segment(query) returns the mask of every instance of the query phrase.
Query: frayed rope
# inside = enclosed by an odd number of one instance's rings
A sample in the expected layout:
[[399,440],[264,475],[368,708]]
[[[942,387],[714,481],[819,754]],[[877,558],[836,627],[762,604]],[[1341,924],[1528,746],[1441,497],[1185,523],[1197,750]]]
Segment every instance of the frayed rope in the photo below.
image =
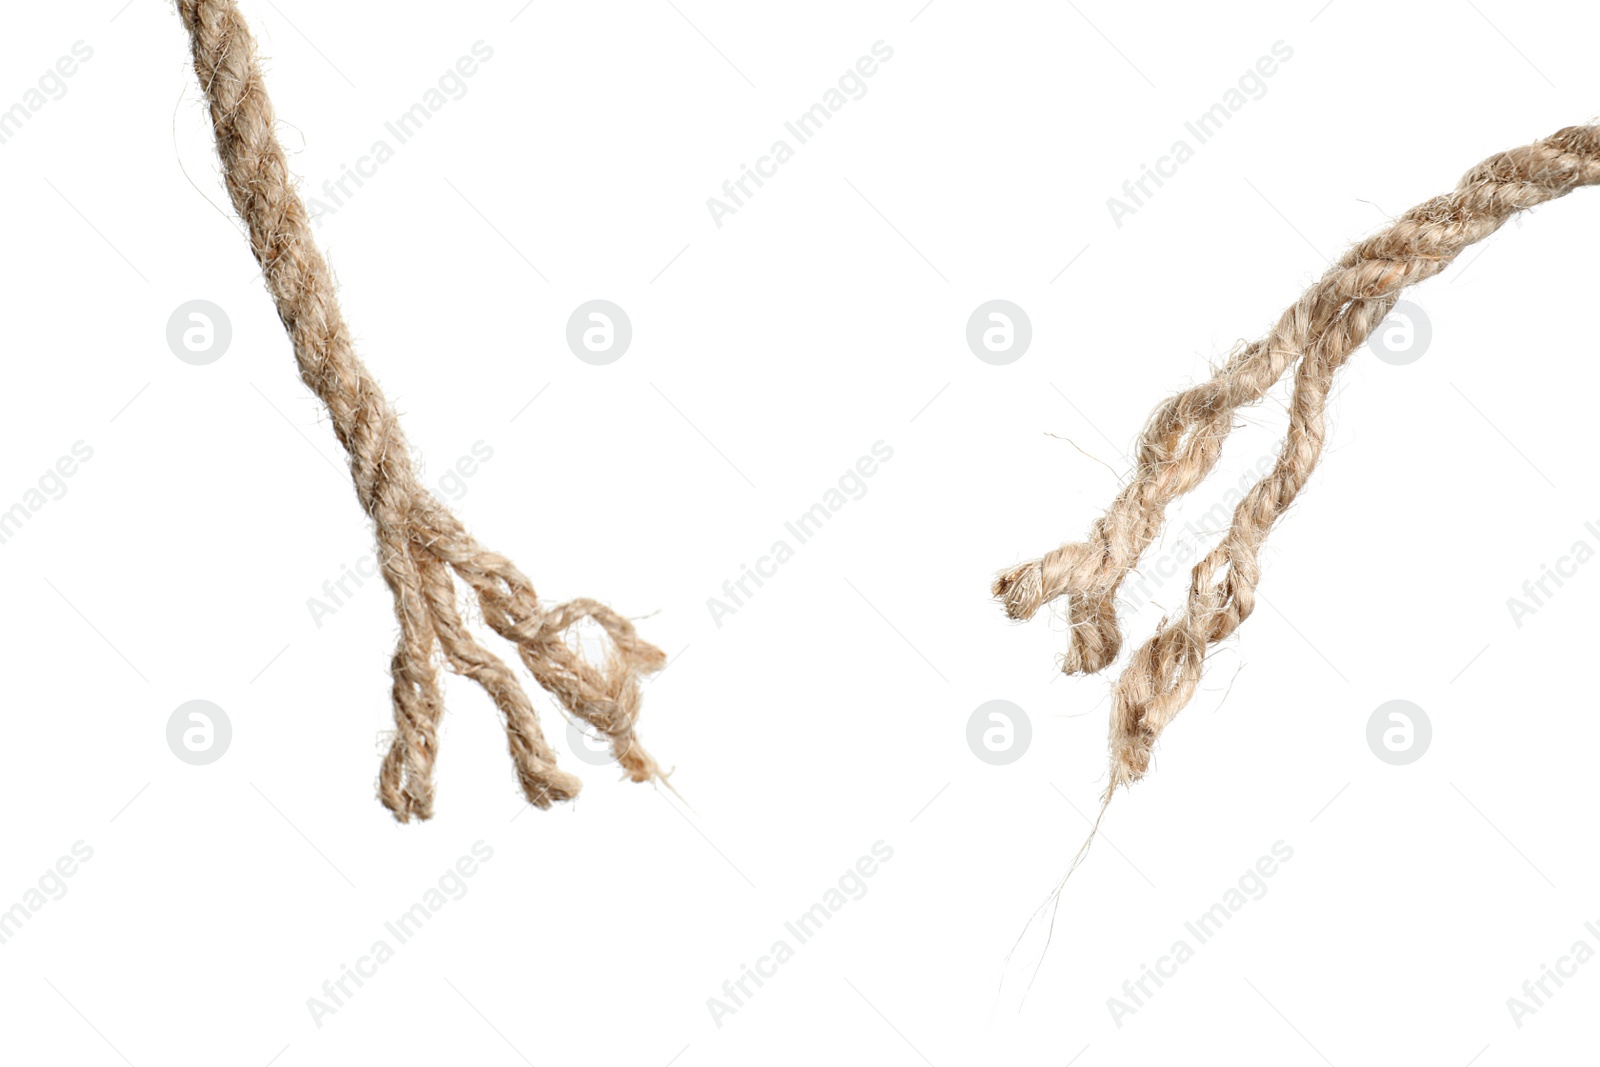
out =
[[1231,634],[1254,610],[1261,546],[1271,529],[1295,499],[1318,462],[1325,438],[1325,405],[1335,374],[1391,311],[1403,288],[1442,272],[1466,247],[1490,235],[1517,213],[1600,181],[1600,125],[1569,127],[1532,144],[1496,154],[1468,171],[1454,191],[1412,208],[1384,231],[1355,245],[1288,309],[1265,338],[1242,347],[1206,382],[1176,394],[1157,408],[1139,437],[1135,472],[1087,536],[999,574],[990,589],[1012,619],[1027,619],[1055,598],[1068,598],[1069,643],[1061,664],[1064,673],[1096,673],[1113,663],[1123,645],[1115,608],[1117,591],[1161,529],[1168,504],[1199,485],[1216,464],[1238,409],[1259,402],[1292,367],[1293,387],[1287,432],[1274,468],[1240,501],[1222,541],[1193,568],[1185,606],[1132,655],[1114,687],[1110,734],[1110,779],[1102,800],[1145,776],[1157,737],[1194,695],[1208,649]]
[[[582,782],[559,768],[527,695],[511,670],[476,640],[464,625],[456,605],[456,578],[471,588],[488,626],[513,645],[534,679],[570,713],[607,737],[616,759],[633,782],[665,778],[635,737],[641,677],[664,667],[665,654],[638,637],[631,622],[594,600],[579,599],[552,606],[541,605],[530,582],[509,560],[480,546],[451,512],[418,482],[397,418],[356,353],[338,307],[332,275],[312,236],[306,209],[293,188],[249,29],[233,0],[178,0],[178,10],[191,38],[195,71],[209,104],[226,185],[289,336],[303,381],[326,404],[335,434],[348,453],[357,496],[374,523],[384,579],[391,591],[401,632],[391,663],[396,734],[381,767],[378,790],[382,802],[401,822],[432,817],[434,803],[433,770],[444,703],[433,652],[439,648],[451,669],[483,686],[503,716],[520,787],[529,802],[543,809],[578,794]],[[568,644],[568,630],[588,618],[609,635],[610,655],[597,667]]]

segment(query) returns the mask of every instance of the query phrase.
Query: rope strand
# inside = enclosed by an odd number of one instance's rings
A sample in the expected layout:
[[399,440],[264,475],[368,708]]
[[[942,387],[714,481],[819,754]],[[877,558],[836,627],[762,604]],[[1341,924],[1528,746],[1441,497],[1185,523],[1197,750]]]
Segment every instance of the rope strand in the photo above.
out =
[[1062,668],[1068,673],[1100,671],[1115,659],[1121,640],[1114,608],[1116,590],[1162,527],[1166,505],[1201,482],[1215,465],[1238,408],[1258,401],[1292,365],[1294,383],[1287,434],[1275,466],[1236,506],[1230,528],[1216,547],[1193,567],[1186,605],[1133,654],[1114,688],[1111,722],[1111,778],[1104,798],[1146,774],[1155,740],[1196,691],[1208,647],[1230,636],[1254,610],[1261,544],[1305,485],[1320,458],[1325,434],[1325,407],[1334,376],[1389,313],[1403,288],[1441,272],[1467,247],[1493,233],[1516,213],[1564,195],[1576,187],[1600,183],[1600,126],[1566,127],[1543,141],[1496,154],[1469,171],[1454,191],[1414,207],[1384,231],[1355,245],[1283,315],[1267,338],[1246,347],[1206,382],[1178,394],[1161,404],[1140,437],[1136,474],[1082,542],[1069,543],[999,575],[991,588],[1012,618],[1027,618],[1055,597],[1069,596],[1072,630]]
[[[417,479],[399,423],[374,380],[357,356],[339,309],[330,270],[313,239],[305,206],[294,190],[249,30],[234,0],[178,0],[178,10],[191,39],[195,71],[209,104],[225,181],[293,347],[301,378],[327,407],[336,437],[347,452],[357,497],[373,521],[384,579],[393,597],[400,634],[391,662],[396,733],[380,770],[378,796],[400,822],[432,817],[434,801],[433,773],[444,701],[433,653],[437,647],[452,670],[473,680],[488,693],[503,717],[520,786],[529,802],[541,808],[577,795],[582,782],[558,766],[528,697],[510,669],[469,634],[457,612],[455,578],[471,588],[491,629],[513,644],[532,675],[565,709],[609,738],[615,758],[634,782],[665,777],[635,739],[642,677],[663,667],[665,654],[637,636],[630,621],[595,601],[582,599],[547,607],[540,604],[530,583],[506,558],[485,549]],[[587,618],[598,624],[610,638],[610,657],[598,668],[568,646],[567,631]]]

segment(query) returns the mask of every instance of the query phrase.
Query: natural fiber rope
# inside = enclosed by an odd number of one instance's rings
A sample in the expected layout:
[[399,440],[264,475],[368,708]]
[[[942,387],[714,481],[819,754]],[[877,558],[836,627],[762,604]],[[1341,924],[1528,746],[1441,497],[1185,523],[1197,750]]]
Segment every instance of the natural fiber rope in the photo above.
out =
[[[248,27],[233,0],[178,0],[178,10],[191,36],[195,71],[209,103],[225,180],[292,344],[303,381],[327,406],[335,433],[347,452],[358,498],[374,522],[384,578],[392,593],[401,633],[391,664],[396,734],[380,771],[379,796],[400,822],[431,817],[434,800],[432,777],[443,705],[434,652],[438,646],[450,668],[483,686],[503,715],[523,795],[541,809],[576,795],[582,783],[558,767],[528,697],[511,670],[470,635],[457,610],[454,576],[473,589],[489,627],[514,644],[533,677],[569,711],[608,737],[615,757],[634,782],[662,777],[658,766],[635,740],[640,677],[665,665],[664,653],[639,638],[628,620],[593,600],[581,599],[550,607],[540,605],[530,582],[507,559],[480,546],[453,515],[418,482],[396,417],[356,354],[337,304],[332,276],[312,237],[307,211],[292,185]],[[611,639],[610,659],[597,669],[569,646],[566,631],[586,618],[595,621]]]
[[1012,618],[1029,618],[1048,601],[1067,595],[1071,633],[1062,666],[1066,673],[1095,673],[1113,662],[1122,643],[1114,606],[1117,590],[1163,525],[1166,505],[1201,482],[1216,463],[1238,408],[1259,401],[1296,362],[1287,435],[1275,467],[1237,504],[1229,532],[1192,570],[1187,603],[1132,656],[1114,689],[1111,729],[1111,778],[1104,797],[1147,773],[1155,740],[1194,694],[1209,646],[1228,637],[1254,609],[1261,543],[1307,481],[1320,456],[1324,438],[1324,408],[1334,375],[1389,313],[1403,288],[1439,273],[1466,247],[1492,234],[1515,213],[1600,181],[1600,126],[1568,127],[1543,140],[1492,156],[1467,173],[1453,192],[1418,205],[1381,233],[1355,245],[1281,317],[1267,337],[1243,348],[1206,382],[1173,396],[1158,408],[1140,437],[1135,474],[1083,542],[1070,543],[998,575],[991,589]]

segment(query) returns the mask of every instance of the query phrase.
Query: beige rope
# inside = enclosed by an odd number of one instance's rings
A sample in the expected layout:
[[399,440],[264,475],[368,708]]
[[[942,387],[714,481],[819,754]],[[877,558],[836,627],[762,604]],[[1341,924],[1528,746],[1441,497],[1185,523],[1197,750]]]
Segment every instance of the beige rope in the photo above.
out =
[[[337,303],[332,276],[312,237],[306,209],[293,188],[248,28],[233,0],[178,0],[178,10],[191,36],[195,70],[209,103],[226,184],[290,338],[303,381],[327,406],[336,436],[348,453],[357,496],[374,523],[384,577],[392,593],[401,633],[391,664],[396,733],[379,775],[379,796],[400,822],[431,817],[434,802],[432,776],[443,704],[434,651],[437,646],[452,669],[483,686],[504,717],[512,757],[524,796],[541,809],[577,795],[581,781],[558,767],[528,698],[511,670],[470,635],[457,610],[454,577],[470,586],[491,629],[513,644],[534,678],[570,712],[608,737],[615,757],[634,782],[662,777],[658,766],[635,740],[640,677],[665,665],[663,652],[639,638],[628,620],[593,600],[581,599],[553,606],[540,605],[530,582],[505,558],[483,548],[417,480],[401,430],[379,387],[356,355]],[[597,623],[610,638],[610,658],[598,669],[568,645],[567,630],[587,618]]]
[[1600,126],[1568,127],[1543,140],[1492,156],[1465,174],[1455,191],[1410,209],[1383,232],[1356,244],[1281,317],[1268,336],[1240,350],[1208,381],[1173,396],[1157,409],[1139,439],[1135,473],[1083,542],[1068,543],[997,576],[991,589],[1012,618],[1027,618],[1056,597],[1069,596],[1070,638],[1062,669],[1068,673],[1095,673],[1114,661],[1121,644],[1114,603],[1117,590],[1163,525],[1166,505],[1201,482],[1216,463],[1238,408],[1259,401],[1292,365],[1294,384],[1287,435],[1276,465],[1237,505],[1230,529],[1216,547],[1193,568],[1186,606],[1133,654],[1114,689],[1110,740],[1112,776],[1104,797],[1147,773],[1155,739],[1193,696],[1209,646],[1228,637],[1254,609],[1261,543],[1311,476],[1324,441],[1324,408],[1334,375],[1390,312],[1402,288],[1442,272],[1464,248],[1492,234],[1514,214],[1600,180]]

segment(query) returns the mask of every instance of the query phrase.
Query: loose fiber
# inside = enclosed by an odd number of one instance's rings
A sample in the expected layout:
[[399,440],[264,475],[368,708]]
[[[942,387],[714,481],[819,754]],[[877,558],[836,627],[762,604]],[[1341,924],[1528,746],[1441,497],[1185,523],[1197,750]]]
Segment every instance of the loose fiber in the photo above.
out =
[[[325,403],[337,438],[347,451],[358,500],[373,520],[383,575],[393,597],[401,634],[390,664],[396,732],[380,771],[378,795],[400,822],[431,817],[434,804],[433,774],[443,702],[434,652],[438,648],[451,669],[483,686],[501,712],[521,789],[529,802],[543,809],[579,793],[580,780],[559,768],[528,697],[512,671],[473,637],[459,617],[454,578],[471,587],[489,627],[512,644],[533,676],[564,708],[608,737],[615,757],[633,782],[663,777],[658,765],[635,740],[641,677],[664,666],[663,652],[639,638],[629,620],[588,598],[551,606],[541,605],[530,582],[509,560],[480,546],[450,511],[418,482],[401,429],[381,390],[357,356],[340,312],[330,271],[313,239],[306,209],[292,186],[251,34],[234,0],[177,0],[178,11],[191,37],[194,67],[209,105],[225,182],[289,337],[303,382]],[[608,660],[597,668],[568,643],[567,630],[587,618],[598,624],[611,639]]]
[[1114,662],[1122,643],[1114,604],[1118,588],[1163,526],[1166,506],[1198,485],[1215,466],[1238,409],[1259,401],[1292,367],[1294,375],[1287,433],[1275,466],[1241,501],[1221,542],[1193,567],[1185,605],[1131,656],[1113,691],[1110,736],[1110,780],[1102,800],[1146,774],[1157,737],[1194,695],[1208,648],[1232,634],[1254,609],[1261,543],[1306,483],[1321,454],[1325,430],[1324,410],[1334,375],[1390,312],[1403,288],[1439,273],[1465,248],[1493,233],[1516,213],[1600,181],[1600,126],[1571,126],[1532,144],[1496,154],[1468,171],[1454,191],[1412,208],[1384,231],[1356,244],[1287,310],[1266,337],[1242,348],[1207,381],[1173,396],[1156,409],[1138,440],[1136,471],[1083,541],[1069,543],[998,575],[991,588],[1011,618],[1027,619],[1054,598],[1067,597],[1071,635],[1061,668],[1067,673],[1096,673]]

